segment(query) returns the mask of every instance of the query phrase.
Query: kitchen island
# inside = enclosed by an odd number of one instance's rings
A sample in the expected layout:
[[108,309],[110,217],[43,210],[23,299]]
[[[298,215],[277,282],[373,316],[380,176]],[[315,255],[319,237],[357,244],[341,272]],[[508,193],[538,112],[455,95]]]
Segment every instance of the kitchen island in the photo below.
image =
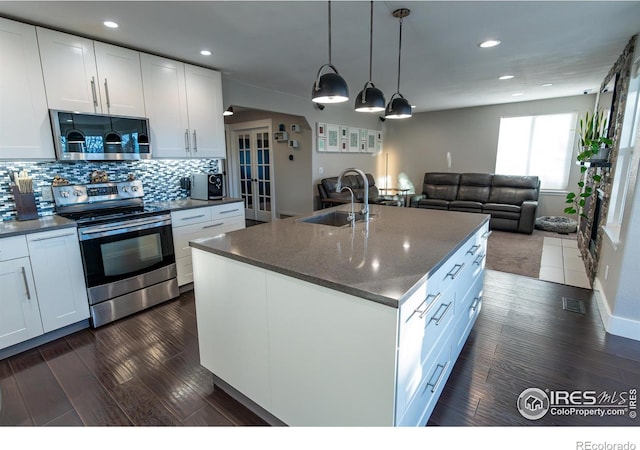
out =
[[319,211],[309,217],[290,218],[192,242],[197,321],[201,364],[213,373],[218,384],[270,422],[298,426],[410,426],[425,425],[480,310],[489,215],[372,205],[370,222],[357,221],[354,227],[310,223],[336,211],[348,211],[349,204]]

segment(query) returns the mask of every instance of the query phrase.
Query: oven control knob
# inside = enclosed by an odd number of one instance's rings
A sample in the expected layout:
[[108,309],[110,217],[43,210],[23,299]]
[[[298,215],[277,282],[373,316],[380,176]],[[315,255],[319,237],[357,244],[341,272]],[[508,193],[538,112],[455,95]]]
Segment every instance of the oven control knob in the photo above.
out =
[[134,191],[134,192],[138,190],[137,186],[132,186],[132,191]]
[[74,194],[76,197],[80,197],[82,194],[82,192],[78,190],[76,190],[75,189]]
[[124,192],[128,192],[129,188],[125,186],[123,188],[122,186],[122,191]]
[[65,198],[69,197],[69,192],[67,191],[62,191],[61,194],[62,197]]

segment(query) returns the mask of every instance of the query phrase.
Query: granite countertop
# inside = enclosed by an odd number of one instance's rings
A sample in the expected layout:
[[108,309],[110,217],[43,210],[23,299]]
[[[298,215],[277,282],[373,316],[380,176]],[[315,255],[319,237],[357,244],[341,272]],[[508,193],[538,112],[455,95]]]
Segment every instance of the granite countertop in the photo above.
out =
[[[300,222],[301,217],[280,220],[227,233],[213,238],[190,241],[192,247],[213,253],[397,308],[429,275],[437,270],[447,258],[453,254],[464,241],[489,221],[489,215],[392,206],[370,205],[371,217],[368,228],[364,222],[358,222],[355,227],[336,227]],[[321,215],[334,210],[349,211],[349,204],[318,211],[312,215]]]
[[188,198],[159,202],[150,202],[149,204],[173,211],[183,210],[204,207],[227,204],[244,201],[240,198],[227,197],[220,200],[197,200]]
[[0,238],[32,233],[55,230],[55,229],[72,228],[76,227],[75,221],[55,215],[50,215],[36,219],[23,221],[13,220],[0,222]]

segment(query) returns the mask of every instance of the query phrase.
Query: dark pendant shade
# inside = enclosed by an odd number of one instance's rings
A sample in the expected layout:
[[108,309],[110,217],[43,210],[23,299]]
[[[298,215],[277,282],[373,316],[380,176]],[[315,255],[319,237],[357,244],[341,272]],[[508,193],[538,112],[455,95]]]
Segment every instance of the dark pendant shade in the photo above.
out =
[[403,97],[399,93],[395,93],[386,108],[385,113],[385,119],[399,119],[408,118],[412,116],[412,111],[411,104]]
[[312,90],[312,101],[318,103],[340,103],[348,100],[349,94],[347,83],[337,72],[332,73],[330,72],[322,75],[314,84]]
[[385,99],[383,93],[378,89],[371,82],[367,82],[362,90],[355,99],[355,111],[362,112],[379,112],[385,110]]

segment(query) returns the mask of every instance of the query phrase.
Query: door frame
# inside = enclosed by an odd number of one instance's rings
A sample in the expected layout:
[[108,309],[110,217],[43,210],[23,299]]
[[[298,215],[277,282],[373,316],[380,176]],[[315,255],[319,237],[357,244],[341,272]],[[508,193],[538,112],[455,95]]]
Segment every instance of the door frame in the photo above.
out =
[[268,132],[269,140],[270,157],[273,162],[271,165],[271,222],[277,219],[276,210],[276,193],[275,184],[276,175],[275,158],[273,145],[272,124],[272,119],[259,120],[236,123],[225,125],[225,130],[228,137],[227,141],[227,149],[228,161],[226,169],[228,182],[229,196],[239,198],[241,197],[239,174],[239,158],[236,132],[247,131],[260,128],[267,128]]

